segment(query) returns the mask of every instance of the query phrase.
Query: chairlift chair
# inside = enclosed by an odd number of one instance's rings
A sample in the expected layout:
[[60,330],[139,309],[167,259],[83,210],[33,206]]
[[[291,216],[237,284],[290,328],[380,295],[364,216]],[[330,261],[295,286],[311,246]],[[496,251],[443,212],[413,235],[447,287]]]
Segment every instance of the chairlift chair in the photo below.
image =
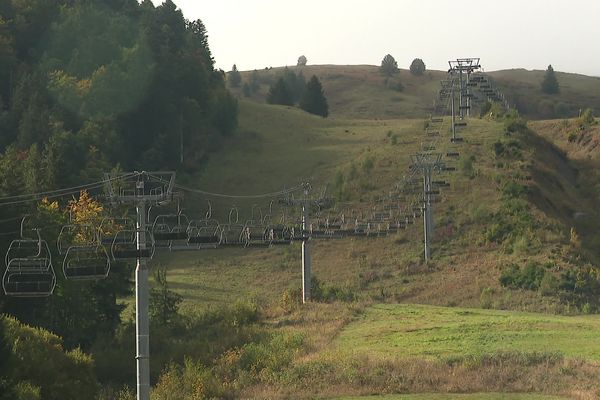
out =
[[101,221],[97,231],[97,235],[98,239],[102,245],[106,245],[111,246],[114,240],[116,232],[120,230],[127,230],[131,231],[136,229],[136,222],[133,218],[125,217],[121,218],[105,217]]
[[271,244],[271,238],[268,233],[267,227],[266,227],[257,221],[250,220],[247,221],[243,230],[242,231],[241,240],[244,244],[244,247],[269,247]]
[[243,234],[245,229],[245,225],[239,224],[230,224],[224,225],[221,231],[221,241],[219,245],[229,247],[242,247],[246,244],[243,240]]
[[270,226],[267,230],[272,245],[289,245],[294,240],[294,236],[295,230],[291,227],[281,224],[279,224]]
[[66,279],[79,280],[97,280],[107,278],[109,274],[111,265],[110,258],[105,248],[99,244],[94,246],[72,246],[67,249],[63,263],[63,273]]
[[[154,240],[151,233],[148,229],[144,230],[134,229],[136,230],[121,230],[116,233],[111,244],[111,255],[114,260],[134,260],[140,258],[153,258],[155,250]],[[146,238],[146,249],[137,249],[138,241],[138,235],[142,234],[144,234]]]
[[98,236],[98,230],[93,225],[87,224],[69,224],[69,225],[62,226],[57,239],[57,249],[60,255],[66,254],[66,253],[70,247],[75,246],[91,245],[99,243]]
[[47,242],[42,240],[38,230],[36,228],[37,240],[23,238],[23,231],[21,231],[21,239],[17,239],[12,241],[7,251],[5,259],[6,263],[6,268],[3,276],[2,285],[5,295],[13,297],[46,297],[52,294],[56,284],[56,276],[52,265],[51,254]]
[[217,220],[207,219],[208,220],[194,221],[190,221],[187,230],[189,248],[200,249],[211,249],[216,248],[220,245],[222,240],[221,227]]
[[52,295],[54,289],[56,285],[56,276],[51,264],[48,269],[45,269],[46,264],[42,263],[38,260],[18,259],[13,259],[7,266],[3,276],[2,286],[6,296],[15,297],[46,297]]
[[152,226],[152,235],[156,244],[160,247],[167,247],[171,250],[186,250],[188,246],[188,241],[189,237],[187,232],[189,224],[189,219],[183,214],[180,213],[176,214],[167,214],[159,215],[156,217]]

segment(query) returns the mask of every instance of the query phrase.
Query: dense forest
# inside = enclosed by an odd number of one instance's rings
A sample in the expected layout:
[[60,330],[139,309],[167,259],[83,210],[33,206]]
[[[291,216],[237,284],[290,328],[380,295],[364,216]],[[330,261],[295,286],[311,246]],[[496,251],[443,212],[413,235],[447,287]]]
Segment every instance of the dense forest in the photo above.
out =
[[[156,7],[148,0],[139,3],[134,0],[5,0],[0,3],[0,218],[0,252],[5,252],[9,242],[18,235],[20,216],[30,213],[38,225],[44,225],[43,238],[50,243],[56,240],[60,226],[75,218],[100,220],[105,212],[100,204],[86,195],[68,205],[64,201],[40,200],[42,196],[27,195],[99,181],[103,172],[114,170],[188,170],[200,164],[210,152],[218,147],[222,137],[232,134],[237,124],[237,100],[225,89],[225,73],[215,69],[203,22],[185,20],[180,10],[169,0]],[[91,360],[82,351],[89,353],[94,347],[112,345],[122,339],[128,353],[133,343],[133,325],[121,324],[120,316],[123,306],[117,305],[117,297],[131,292],[131,267],[114,265],[108,280],[88,284],[60,282],[53,296],[39,299],[12,299],[0,294],[0,314],[11,315],[0,320],[0,398],[95,398],[96,377],[91,371]],[[131,376],[119,375],[119,366],[112,360],[105,368],[123,381],[132,381]],[[35,372],[30,367],[46,357],[52,358],[56,364],[41,365]],[[29,340],[32,348],[18,347],[18,341]],[[49,353],[60,351],[63,345],[67,352],[58,357]],[[124,359],[128,370],[133,358],[128,354]],[[21,322],[38,327],[42,330],[25,327]],[[84,388],[89,397],[80,397]]]
[[188,21],[170,0],[155,8],[151,1],[119,0],[103,1],[83,0],[17,1],[2,1],[0,8],[0,148],[3,153],[0,165],[0,196],[17,195],[92,181],[102,172],[117,165],[126,170],[141,168],[180,168],[182,146],[187,153],[185,158],[192,166],[217,144],[220,136],[230,134],[236,126],[237,103],[225,89],[223,72],[215,70],[207,40],[207,33],[201,20]]

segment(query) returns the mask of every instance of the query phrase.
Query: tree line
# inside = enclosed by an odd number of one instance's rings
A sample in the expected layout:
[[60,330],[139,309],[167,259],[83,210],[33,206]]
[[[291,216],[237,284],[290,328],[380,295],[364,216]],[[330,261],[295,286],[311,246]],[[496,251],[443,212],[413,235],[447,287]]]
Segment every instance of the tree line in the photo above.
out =
[[[225,136],[233,134],[237,125],[237,101],[226,88],[225,73],[215,68],[206,29],[201,20],[188,21],[171,0],[155,7],[150,0],[5,0],[0,3],[0,198],[27,195],[101,180],[103,172],[113,170],[194,169],[214,151]],[[0,294],[0,315],[11,316],[0,318],[0,398],[62,398],[93,398],[97,386],[90,357],[82,353],[119,347],[130,363],[129,340],[125,352],[116,344],[121,336],[129,339],[128,325],[121,322],[122,305],[116,299],[131,294],[131,266],[115,263],[107,280],[87,283],[66,282],[59,272],[61,260],[59,254],[52,254],[59,283],[52,297],[16,300]],[[0,205],[0,254],[5,254],[8,245],[18,234],[5,234],[19,229],[18,215],[31,214],[36,226],[43,226],[42,235],[49,243],[56,242],[60,227],[78,216],[74,209],[92,211],[96,222],[109,214],[85,192],[69,203],[16,201]],[[178,298],[165,289],[154,294],[154,319],[164,321],[177,308]],[[124,370],[114,363],[103,369],[116,375]],[[32,349],[18,348],[21,338],[30,338]],[[97,375],[103,364],[102,358],[95,358]],[[26,323],[39,329],[30,328],[21,324]]]

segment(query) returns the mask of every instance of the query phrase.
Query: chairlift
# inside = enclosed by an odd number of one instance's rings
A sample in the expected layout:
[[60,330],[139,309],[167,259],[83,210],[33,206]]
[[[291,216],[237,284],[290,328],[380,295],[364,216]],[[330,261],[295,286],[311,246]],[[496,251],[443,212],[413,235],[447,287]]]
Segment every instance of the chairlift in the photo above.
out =
[[152,234],[156,242],[162,244],[166,243],[170,245],[174,241],[187,241],[188,238],[187,229],[189,225],[189,221],[186,215],[178,213],[179,214],[167,214],[159,215],[156,217],[152,226]]
[[24,238],[23,225],[22,220],[21,231],[21,239],[13,240],[10,244],[5,257],[6,267],[3,277],[2,284],[5,295],[13,297],[46,297],[52,294],[56,284],[56,276],[52,264],[51,255],[50,250],[46,241],[41,239],[39,229],[35,229],[37,239]]
[[250,220],[246,222],[246,223],[242,231],[240,240],[243,242],[244,247],[269,247],[271,244],[271,238],[268,233],[267,228],[263,225],[254,220]]
[[65,278],[75,280],[97,280],[107,278],[110,270],[111,265],[110,258],[105,248],[99,244],[94,246],[72,246],[67,249],[63,263],[63,271]]
[[206,249],[217,248],[221,243],[222,238],[221,231],[222,229],[217,220],[207,219],[208,220],[194,221],[190,221],[187,230],[189,248],[200,249]]
[[243,235],[245,229],[245,225],[239,224],[230,224],[224,225],[221,231],[221,246],[234,247],[244,246]]
[[134,219],[127,217],[116,218],[112,217],[104,217],[101,221],[97,231],[97,237],[101,244],[106,245],[112,245],[115,237],[116,232],[123,230],[127,230],[131,231],[136,229],[136,222]]
[[[155,248],[155,244],[151,233],[148,229],[142,230],[136,229],[130,230],[121,230],[116,233],[111,244],[111,255],[114,260],[134,260],[140,258],[151,258],[154,256]],[[146,249],[138,249],[138,237],[145,234],[146,242]]]
[[267,228],[269,239],[272,245],[289,245],[295,238],[295,228],[291,227],[281,224],[277,224]]
[[62,226],[57,239],[57,249],[60,255],[66,254],[66,253],[71,246],[81,246],[90,245],[98,243],[98,231],[93,225],[87,224],[69,224],[69,225]]

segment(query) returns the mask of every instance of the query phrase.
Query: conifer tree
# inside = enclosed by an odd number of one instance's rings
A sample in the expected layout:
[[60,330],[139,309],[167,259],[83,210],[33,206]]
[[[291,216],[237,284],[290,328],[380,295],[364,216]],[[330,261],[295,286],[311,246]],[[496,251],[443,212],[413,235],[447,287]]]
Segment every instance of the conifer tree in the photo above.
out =
[[387,76],[391,76],[398,71],[398,68],[397,63],[393,56],[389,54],[387,54],[383,59],[381,63],[380,71],[385,75]]
[[232,71],[229,72],[228,77],[228,81],[230,86],[235,88],[240,87],[242,79],[241,75],[237,68],[236,64],[234,64],[232,68]]
[[314,74],[307,84],[304,93],[300,102],[300,108],[312,114],[319,115],[323,117],[328,117],[328,103],[323,91],[321,83],[317,77]]
[[554,71],[552,65],[549,65],[547,69],[543,80],[541,84],[541,88],[544,93],[549,94],[557,94],[559,91],[559,84]]
[[418,76],[423,75],[423,74],[426,70],[426,68],[425,64],[422,59],[418,58],[415,58],[412,62],[410,66],[410,70],[411,74]]
[[280,77],[274,85],[272,85],[267,96],[267,103],[272,104],[286,105],[290,106],[294,105],[294,101],[292,89],[288,87],[283,77]]

